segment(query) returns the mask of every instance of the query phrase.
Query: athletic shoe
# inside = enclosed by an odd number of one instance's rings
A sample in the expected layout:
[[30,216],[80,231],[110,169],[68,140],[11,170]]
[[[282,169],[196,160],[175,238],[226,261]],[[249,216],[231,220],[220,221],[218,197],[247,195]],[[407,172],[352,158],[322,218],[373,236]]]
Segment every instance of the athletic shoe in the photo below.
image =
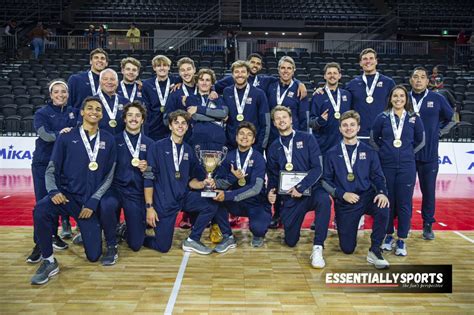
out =
[[39,245],[37,244],[36,243],[31,253],[27,258],[26,262],[34,264],[40,262],[42,259],[41,251]]
[[381,249],[387,251],[391,251],[393,248],[394,239],[392,235],[386,235],[385,239],[382,245],[381,244]]
[[191,219],[189,215],[190,214],[183,213],[183,216],[179,224],[179,227],[183,229],[188,229],[192,228]]
[[214,249],[215,252],[220,253],[224,253],[228,251],[229,249],[238,247],[237,246],[237,245],[233,236],[234,235],[229,236],[225,235],[220,243],[218,243]]
[[68,244],[63,241],[59,236],[55,235],[53,235],[52,240],[52,244],[54,249],[59,250],[64,250],[68,248]]
[[116,262],[118,258],[118,247],[116,246],[107,246],[107,248],[106,253],[102,256],[101,261],[101,262],[103,266],[107,266],[114,265]]
[[211,242],[217,244],[221,242],[222,242],[223,238],[222,232],[221,231],[218,225],[219,224],[213,224],[211,225],[209,237]]
[[310,255],[311,265],[312,267],[317,269],[321,269],[325,267],[325,261],[323,257],[323,247],[319,245],[315,245],[317,246],[313,246],[313,248],[311,256]]
[[205,245],[199,241],[189,240],[187,239],[183,241],[182,245],[182,249],[186,252],[195,252],[204,255],[208,255],[212,253],[214,250],[210,248]]
[[126,240],[127,226],[125,220],[124,222],[117,225],[116,230],[116,236],[117,242],[121,243],[122,241]]
[[65,239],[69,239],[72,238],[72,230],[71,225],[68,219],[63,219],[62,222],[62,230],[60,234],[61,238]]
[[38,269],[35,274],[31,279],[31,284],[38,285],[40,285],[45,283],[49,281],[49,278],[55,275],[59,272],[59,268],[57,260],[54,257],[54,261],[55,262],[51,263],[47,260],[44,260]]
[[277,229],[280,225],[281,227],[281,222],[279,217],[273,217],[269,226],[270,229]]
[[238,226],[237,225],[239,222],[239,218],[238,216],[230,215],[229,222],[229,223],[231,226],[232,227]]
[[81,233],[77,233],[74,237],[72,242],[74,243],[72,244],[79,245],[83,245],[83,241]]
[[373,264],[376,269],[385,269],[389,268],[389,262],[383,258],[381,251],[378,248],[375,252],[371,250],[371,251],[368,252],[367,258],[367,262],[370,262],[368,263]]
[[395,255],[400,256],[407,256],[407,251],[405,242],[402,240],[397,240],[396,242],[396,246]]
[[251,243],[251,246],[257,248],[262,247],[264,244],[264,237],[259,237],[253,236]]
[[315,229],[315,224],[314,220],[311,224],[310,229],[314,231]]
[[428,240],[434,240],[435,238],[435,237],[434,233],[432,229],[432,224],[430,223],[424,223],[423,226],[423,236],[422,234],[423,239]]

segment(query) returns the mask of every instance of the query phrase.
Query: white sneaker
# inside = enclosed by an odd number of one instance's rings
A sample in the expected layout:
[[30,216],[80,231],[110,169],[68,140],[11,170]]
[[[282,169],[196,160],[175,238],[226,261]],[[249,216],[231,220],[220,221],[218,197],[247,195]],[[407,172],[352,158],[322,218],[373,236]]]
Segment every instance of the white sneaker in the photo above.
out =
[[363,214],[362,217],[360,219],[358,227],[358,230],[363,230],[364,228],[365,221],[365,217]]
[[310,257],[312,267],[317,269],[321,269],[325,267],[325,261],[323,257],[323,247],[319,245],[314,245],[313,248],[312,253]]

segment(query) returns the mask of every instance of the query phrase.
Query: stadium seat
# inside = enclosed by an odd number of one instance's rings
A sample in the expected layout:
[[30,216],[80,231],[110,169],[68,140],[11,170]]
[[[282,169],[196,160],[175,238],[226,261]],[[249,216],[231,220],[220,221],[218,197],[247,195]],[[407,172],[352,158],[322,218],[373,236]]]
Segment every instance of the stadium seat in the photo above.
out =
[[11,136],[20,135],[21,129],[21,117],[17,115],[11,115],[13,116],[6,117],[4,120],[4,133],[7,135]]
[[2,115],[6,117],[10,116],[15,115],[17,114],[17,110],[18,106],[15,104],[4,104],[6,105],[2,105],[1,108]]

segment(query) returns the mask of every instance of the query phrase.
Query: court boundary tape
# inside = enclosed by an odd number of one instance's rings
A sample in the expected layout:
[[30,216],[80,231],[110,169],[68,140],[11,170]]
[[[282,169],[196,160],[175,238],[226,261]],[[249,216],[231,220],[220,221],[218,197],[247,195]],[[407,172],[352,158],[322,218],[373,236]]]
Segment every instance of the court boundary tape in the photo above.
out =
[[165,310],[164,314],[169,315],[171,315],[173,311],[176,300],[180,289],[186,267],[189,260],[190,254],[190,252],[185,252],[177,275],[175,281],[172,291]]
[[452,232],[458,235],[463,238],[472,243],[474,243],[474,240],[466,236],[458,231],[454,231]]

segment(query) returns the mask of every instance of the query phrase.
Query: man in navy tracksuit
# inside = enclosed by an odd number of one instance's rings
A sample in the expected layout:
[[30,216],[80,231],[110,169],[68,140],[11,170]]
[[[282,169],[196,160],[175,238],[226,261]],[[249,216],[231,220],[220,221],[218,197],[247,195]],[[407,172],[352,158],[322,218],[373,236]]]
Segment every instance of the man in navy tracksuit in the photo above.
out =
[[365,214],[371,215],[374,220],[371,237],[371,246],[366,260],[378,269],[384,269],[389,267],[389,263],[384,259],[380,248],[385,234],[389,215],[387,190],[378,155],[370,146],[357,139],[357,133],[360,128],[360,115],[353,110],[343,113],[340,120],[340,131],[343,137],[342,141],[327,152],[324,162],[324,169],[323,186],[330,193],[334,200],[340,248],[345,254],[352,254],[356,248],[358,225],[360,218]]
[[250,72],[250,65],[245,61],[238,60],[232,64],[232,74],[235,84],[226,88],[223,95],[225,103],[229,110],[229,117],[227,121],[227,141],[230,148],[234,149],[237,147],[236,140],[236,132],[238,125],[241,121],[247,121],[252,123],[256,127],[258,135],[256,140],[255,149],[262,153],[267,146],[270,132],[270,117],[267,97],[263,91],[249,84],[248,79]]
[[266,201],[264,185],[265,179],[265,160],[262,154],[252,148],[257,133],[255,128],[250,122],[241,122],[237,130],[237,139],[238,149],[229,152],[226,158],[219,168],[216,175],[216,185],[218,189],[222,189],[214,199],[221,203],[220,207],[215,219],[223,235],[222,241],[215,247],[215,251],[221,253],[226,252],[228,249],[236,247],[236,243],[232,233],[231,226],[228,220],[228,213],[238,216],[248,217],[250,230],[253,236],[251,243],[252,247],[259,247],[263,246],[264,240],[271,218],[271,210],[269,205]]
[[117,147],[117,165],[115,170],[114,179],[111,187],[103,197],[100,204],[100,219],[107,244],[107,253],[101,258],[102,265],[114,265],[118,256],[116,228],[118,222],[116,214],[123,207],[126,223],[126,239],[129,247],[134,251],[138,251],[143,244],[145,235],[146,219],[143,183],[143,173],[147,167],[146,154],[154,141],[147,137],[141,132],[141,128],[146,118],[146,109],[138,100],[127,104],[124,108],[122,119],[125,123],[126,127],[122,133],[115,135],[115,140]]
[[91,51],[90,56],[90,62],[91,68],[87,71],[72,75],[68,80],[69,94],[68,105],[78,109],[81,107],[83,100],[87,97],[96,95],[99,88],[99,75],[101,71],[105,69],[108,65],[109,60],[107,52],[101,48],[98,48]]
[[128,57],[121,60],[121,70],[123,78],[119,85],[117,89],[117,94],[131,102],[136,101],[140,101],[143,105],[142,88],[142,82],[138,78],[140,73],[141,65],[140,61],[132,57]]
[[153,68],[156,74],[156,77],[148,79],[143,82],[143,86],[142,95],[147,108],[147,120],[144,127],[146,135],[156,141],[165,138],[169,136],[169,130],[167,126],[165,126],[163,119],[167,102],[170,94],[170,90],[178,80],[176,78],[168,76],[171,65],[171,60],[167,57],[163,55],[158,55],[153,58],[152,62]]
[[[68,94],[68,87],[66,82],[57,78],[51,82],[49,87],[51,102],[36,112],[34,118],[34,126],[38,136],[33,156],[32,169],[32,175],[34,186],[35,199],[37,203],[44,197],[48,195],[45,184],[45,172],[51,156],[56,139],[62,133],[69,132],[77,123],[78,110],[67,106]],[[35,263],[41,261],[41,252],[37,242],[37,237],[35,232],[34,235],[35,247],[27,259],[28,263]],[[53,231],[53,247],[56,249],[65,249],[69,246],[65,242],[61,240],[57,234],[57,226],[58,220],[56,219]]]
[[378,72],[376,68],[378,62],[377,57],[377,53],[371,48],[367,48],[362,51],[359,56],[359,64],[363,70],[363,74],[355,78],[346,84],[346,89],[352,94],[352,108],[359,113],[361,119],[360,124],[361,129],[358,136],[359,138],[367,143],[370,137],[370,131],[376,116],[383,111],[387,103],[387,99],[390,92],[396,83],[390,78]]
[[202,254],[211,254],[213,250],[200,242],[202,233],[217,211],[218,207],[217,203],[210,198],[203,198],[198,190],[202,189],[207,185],[215,187],[214,179],[198,180],[205,177],[204,171],[200,166],[191,146],[182,141],[187,130],[190,116],[186,111],[178,110],[168,115],[171,137],[155,142],[147,152],[147,159],[148,167],[144,174],[145,180],[144,187],[146,207],[146,218],[148,225],[154,228],[155,236],[147,236],[144,242],[145,246],[164,253],[170,250],[172,243],[175,223],[177,215],[180,210],[199,213],[188,238],[183,241],[182,247],[184,251],[192,251]]
[[431,240],[435,237],[432,229],[432,225],[435,221],[435,201],[436,179],[439,167],[438,160],[438,155],[439,137],[445,133],[455,124],[452,120],[454,115],[454,111],[443,96],[435,92],[429,91],[427,88],[429,82],[427,69],[420,67],[413,70],[410,80],[412,91],[410,93],[415,111],[420,116],[424,126],[426,138],[425,146],[416,154],[416,168],[420,184],[420,188],[423,196],[422,201],[423,237],[426,240]]
[[102,130],[106,130],[114,135],[120,133],[124,130],[125,126],[124,122],[121,118],[123,114],[123,108],[126,103],[128,103],[128,100],[116,93],[118,85],[118,74],[112,69],[109,68],[104,70],[100,73],[100,88],[97,95],[100,99],[103,106],[103,118],[100,122],[99,126]]
[[38,237],[38,241],[43,258],[43,262],[31,280],[31,284],[43,284],[48,282],[49,278],[59,272],[59,267],[53,253],[51,232],[58,214],[66,214],[74,217],[81,230],[86,255],[88,260],[92,262],[97,261],[102,253],[102,235],[97,211],[100,200],[111,184],[115,168],[116,150],[114,136],[104,130],[98,130],[99,122],[102,117],[102,106],[99,99],[95,97],[88,97],[84,101],[81,113],[83,120],[82,126],[60,135],[55,144],[49,165],[46,172],[46,187],[48,191],[48,195],[38,202],[34,211],[34,222]]
[[267,161],[268,183],[268,199],[271,204],[276,203],[276,195],[278,187],[283,190],[278,181],[282,171],[307,173],[303,179],[287,190],[282,191],[280,213],[285,232],[284,242],[291,247],[296,245],[300,237],[300,231],[305,215],[309,211],[316,209],[316,220],[315,233],[311,258],[311,265],[315,268],[323,268],[325,264],[322,252],[327,233],[331,206],[329,196],[318,182],[322,174],[322,159],[318,144],[312,135],[299,131],[295,131],[292,127],[292,114],[290,109],[284,106],[276,106],[272,111],[272,119],[281,136],[271,144],[268,152]]
[[339,64],[335,62],[327,63],[324,69],[324,77],[326,81],[323,94],[318,93],[314,95],[311,102],[310,127],[319,144],[323,157],[327,151],[340,142],[341,136],[339,129],[339,120],[341,115],[345,112],[351,109],[352,97],[351,93],[344,89],[338,87],[341,76],[341,68]]
[[394,218],[398,217],[397,239],[396,243],[395,256],[407,256],[407,247],[405,242],[411,227],[413,196],[416,178],[415,154],[425,145],[425,135],[422,121],[413,110],[413,106],[409,100],[408,92],[405,87],[398,85],[391,92],[386,110],[377,116],[371,131],[371,143],[379,153],[382,169],[386,179],[391,210],[385,240],[381,248],[388,251],[392,250],[394,227]]
[[[266,93],[270,84],[279,81],[278,77],[259,74],[262,68],[263,64],[263,59],[261,55],[257,53],[252,53],[247,56],[247,60],[250,66],[250,74],[248,78],[248,82],[253,86],[262,90]],[[232,76],[227,76],[222,79],[216,82],[214,86],[215,91],[219,94],[222,94],[225,88],[234,85],[234,80]],[[301,99],[305,98],[307,94],[306,86],[298,80],[294,80],[297,87],[297,96]]]

